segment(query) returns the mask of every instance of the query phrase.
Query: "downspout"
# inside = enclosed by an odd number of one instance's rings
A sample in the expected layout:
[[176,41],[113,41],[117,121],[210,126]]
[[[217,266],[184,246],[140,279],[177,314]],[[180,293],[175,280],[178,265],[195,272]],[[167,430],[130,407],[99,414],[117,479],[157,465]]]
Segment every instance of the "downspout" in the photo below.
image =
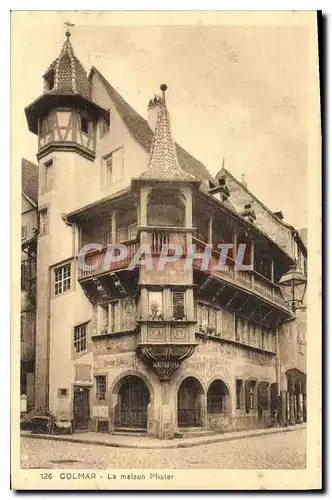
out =
[[46,395],[45,400],[46,412],[50,412],[49,402],[50,402],[49,394],[50,380],[50,340],[51,318],[51,307],[52,277],[52,273],[50,267],[48,270],[48,286],[47,309],[47,339],[46,362],[46,382],[45,387]]

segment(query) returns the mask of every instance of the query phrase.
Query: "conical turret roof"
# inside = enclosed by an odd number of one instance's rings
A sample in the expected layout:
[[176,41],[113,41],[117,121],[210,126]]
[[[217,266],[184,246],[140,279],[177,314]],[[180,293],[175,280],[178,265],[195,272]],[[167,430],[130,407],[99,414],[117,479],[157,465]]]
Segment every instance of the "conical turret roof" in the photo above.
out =
[[[84,68],[75,54],[70,39],[70,33],[66,32],[66,39],[59,55],[52,63],[44,75],[45,85],[45,91],[55,93],[77,93],[89,99],[92,97],[92,87]],[[49,85],[50,81],[53,84]]]
[[180,167],[174,142],[172,136],[170,118],[166,104],[165,95],[166,85],[160,85],[163,92],[163,96],[157,100],[160,106],[157,118],[155,130],[151,146],[149,162],[147,170],[140,175],[138,179],[145,179],[171,181],[198,181],[195,177],[185,171]]

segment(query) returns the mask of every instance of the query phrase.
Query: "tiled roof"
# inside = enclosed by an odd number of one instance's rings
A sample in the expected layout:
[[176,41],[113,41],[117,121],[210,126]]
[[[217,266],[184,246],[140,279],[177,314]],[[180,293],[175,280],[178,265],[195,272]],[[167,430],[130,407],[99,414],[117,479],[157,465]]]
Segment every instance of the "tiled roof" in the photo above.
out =
[[[110,84],[102,74],[94,67],[91,70],[97,74],[104,85],[109,95],[112,100],[117,111],[122,118],[128,129],[131,134],[147,152],[150,152],[153,137],[153,133],[146,120],[134,110]],[[204,179],[212,179],[212,177],[205,165],[196,159],[175,142],[176,151],[180,167],[186,172],[201,180]]]
[[44,76],[45,79],[50,72],[54,72],[54,87],[49,91],[54,92],[71,92],[80,94],[90,99],[92,95],[92,86],[82,65],[76,56],[75,56],[73,48],[68,34],[66,40],[64,43],[59,56],[50,66]]
[[177,181],[187,181],[198,180],[193,176],[183,170],[179,165],[178,159],[171,131],[170,116],[166,105],[165,96],[163,96],[156,105],[159,107],[157,118],[156,125],[151,147],[148,168],[138,178],[143,179],[168,180]]
[[22,183],[21,190],[24,195],[25,195],[37,205],[38,203],[38,175],[39,177],[38,165],[35,164],[23,158],[22,159],[22,166],[21,179]]

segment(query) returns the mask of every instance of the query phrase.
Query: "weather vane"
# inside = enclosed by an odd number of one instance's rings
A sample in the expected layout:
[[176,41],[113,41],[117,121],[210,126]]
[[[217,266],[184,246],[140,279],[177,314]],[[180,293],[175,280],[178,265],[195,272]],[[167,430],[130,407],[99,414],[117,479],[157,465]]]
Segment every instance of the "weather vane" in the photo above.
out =
[[75,26],[74,24],[69,21],[63,23],[67,26],[66,36],[69,37],[71,36],[70,29],[70,28]]

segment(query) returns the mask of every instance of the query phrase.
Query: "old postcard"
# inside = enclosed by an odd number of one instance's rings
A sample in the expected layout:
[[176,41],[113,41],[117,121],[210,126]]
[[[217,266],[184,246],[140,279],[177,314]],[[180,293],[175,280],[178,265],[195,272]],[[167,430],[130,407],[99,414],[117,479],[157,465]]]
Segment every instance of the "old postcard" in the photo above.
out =
[[16,11],[11,17],[12,134],[12,488],[18,490],[156,490],[321,489],[321,141],[317,12],[183,12]]

